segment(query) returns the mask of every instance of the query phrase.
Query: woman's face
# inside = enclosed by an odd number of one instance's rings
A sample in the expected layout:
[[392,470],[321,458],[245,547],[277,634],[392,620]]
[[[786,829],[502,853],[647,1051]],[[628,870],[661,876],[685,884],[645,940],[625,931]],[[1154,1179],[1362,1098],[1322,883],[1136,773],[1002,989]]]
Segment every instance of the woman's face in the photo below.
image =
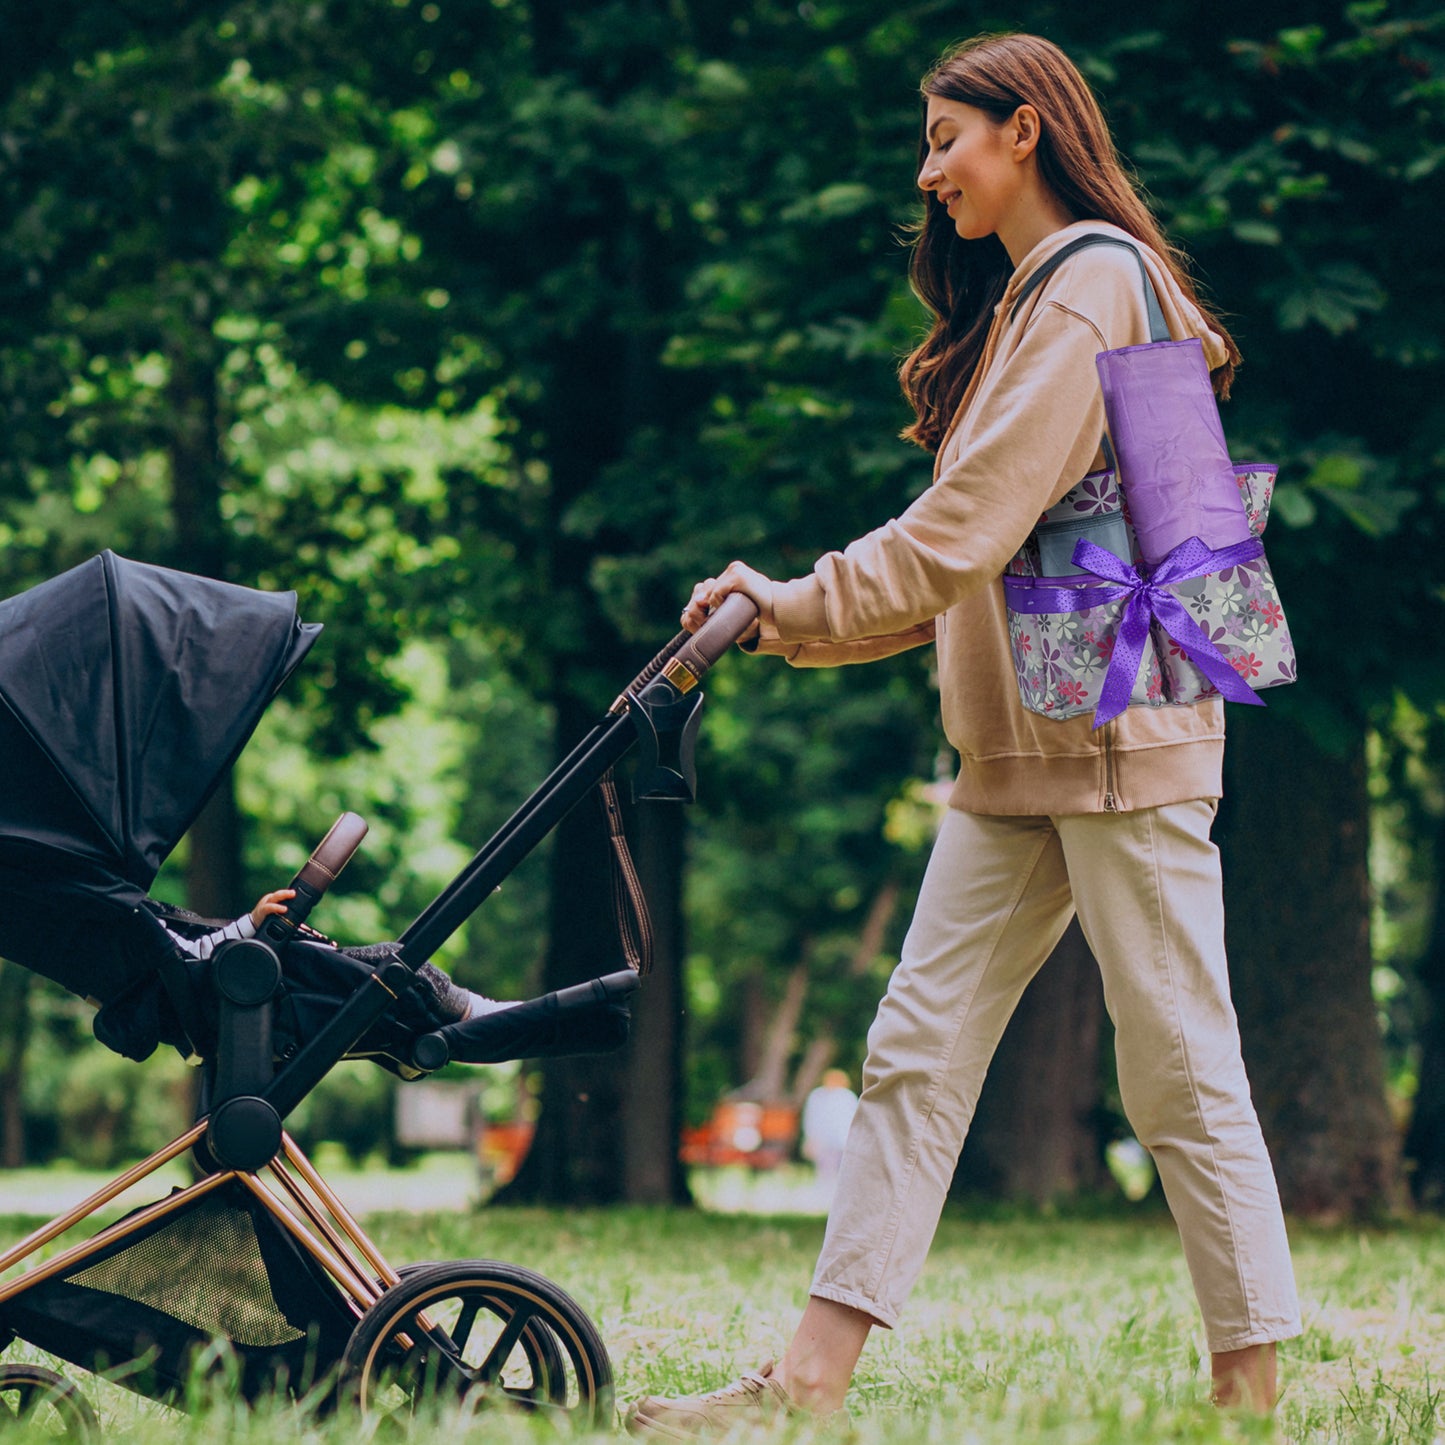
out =
[[953,220],[959,237],[974,240],[998,233],[1012,215],[1021,196],[1024,177],[1016,158],[1014,129],[1009,122],[997,123],[977,107],[936,96],[929,96],[924,130],[929,147],[918,178],[919,189],[933,192]]

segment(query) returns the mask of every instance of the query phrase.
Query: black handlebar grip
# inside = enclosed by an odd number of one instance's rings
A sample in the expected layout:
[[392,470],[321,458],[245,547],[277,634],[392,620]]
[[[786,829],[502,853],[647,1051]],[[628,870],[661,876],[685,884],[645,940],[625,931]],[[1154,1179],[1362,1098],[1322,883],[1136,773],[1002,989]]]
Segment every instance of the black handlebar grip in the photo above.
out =
[[[710,667],[749,630],[758,617],[758,605],[743,593],[730,593],[709,617],[706,623],[693,635],[690,645]],[[687,651],[690,644],[685,644],[682,651]]]
[[556,998],[560,1007],[568,1008],[591,1004],[602,1004],[613,1000],[625,998],[641,987],[641,976],[632,970],[620,970],[613,973],[556,991]]
[[450,1060],[450,1049],[446,1038],[438,1031],[415,1038],[413,1045],[412,1063],[418,1069],[427,1073],[435,1072],[445,1066]]
[[281,944],[288,942],[338,875],[354,855],[369,830],[367,822],[352,811],[341,815],[290,883],[296,895],[288,904],[286,914],[268,916],[258,935],[269,942]]

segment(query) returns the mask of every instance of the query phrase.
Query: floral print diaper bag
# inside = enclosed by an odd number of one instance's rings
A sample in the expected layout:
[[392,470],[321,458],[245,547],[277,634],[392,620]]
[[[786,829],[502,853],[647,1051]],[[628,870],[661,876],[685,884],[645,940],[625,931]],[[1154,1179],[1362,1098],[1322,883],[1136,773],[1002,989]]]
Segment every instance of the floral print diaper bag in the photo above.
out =
[[1130,706],[1190,705],[1220,695],[1237,702],[1258,703],[1255,691],[1295,680],[1295,652],[1262,544],[1277,468],[1261,463],[1236,465],[1229,456],[1200,339],[1173,341],[1141,252],[1118,233],[1092,232],[1067,243],[1029,276],[1013,309],[1070,255],[1088,246],[1121,246],[1135,254],[1142,279],[1151,342],[1102,352],[1096,357],[1108,430],[1104,445],[1110,469],[1089,474],[1046,512],[1002,578],[1022,704],[1033,712],[1063,720],[1092,711],[1096,728]]
[[[1031,711],[1060,720],[1095,711],[1098,725],[1121,709],[1098,715],[1109,670],[1120,676],[1115,656],[1125,610],[1138,594],[1135,587],[1084,573],[1071,562],[1080,541],[1118,558],[1141,583],[1143,568],[1131,521],[1113,469],[1089,474],[1046,513],[1003,576],[1011,646],[1022,703]],[[1157,585],[1174,598],[1245,689],[1261,689],[1295,680],[1294,650],[1274,580],[1260,545],[1251,554],[1219,569]],[[1157,619],[1151,617],[1125,695],[1125,706],[1189,705],[1220,694],[1221,689]],[[1277,467],[1252,463],[1234,468],[1252,539],[1259,539],[1267,520]]]

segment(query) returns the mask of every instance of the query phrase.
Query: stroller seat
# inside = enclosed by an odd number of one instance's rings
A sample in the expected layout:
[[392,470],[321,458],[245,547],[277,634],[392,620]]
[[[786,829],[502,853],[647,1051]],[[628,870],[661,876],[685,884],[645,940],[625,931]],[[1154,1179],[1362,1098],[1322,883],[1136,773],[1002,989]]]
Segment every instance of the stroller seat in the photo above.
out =
[[[218,923],[159,902],[97,867],[77,870],[71,858],[62,876],[33,848],[22,858],[13,843],[0,838],[0,955],[56,982],[99,1007],[92,1025],[97,1038],[115,1052],[140,1062],[164,1044],[197,1062],[213,1056],[218,1005],[212,961],[197,961],[178,948],[165,927],[202,935]],[[507,1005],[475,1018],[465,1018],[457,1001],[466,997],[441,971],[423,963],[408,989],[345,1057],[371,1059],[405,1079],[414,1079],[449,1062],[492,1064],[519,1058],[606,1051],[625,1044],[629,1025],[627,997],[638,985],[638,975],[622,970],[574,988]],[[388,942],[346,947],[304,931],[278,950],[282,970],[274,1018],[275,1059],[280,1064],[293,1056],[379,967],[397,958],[400,944]]]
[[[567,989],[503,1004],[474,1017],[467,1012],[472,997],[432,964],[423,962],[388,1012],[344,1056],[349,1059],[366,1058],[409,1081],[448,1063],[495,1064],[517,1059],[612,1051],[627,1042],[630,1018],[627,999],[641,981],[632,970],[621,970]],[[185,986],[196,995],[196,1026],[203,1052],[214,1035],[217,1000],[213,961],[199,962],[176,949],[165,930],[184,930],[196,935],[215,930],[220,923],[149,899],[142,911],[166,921],[160,930],[143,929],[140,918],[132,924],[159,951],[152,985],[135,989],[100,1010],[94,1024],[96,1036],[117,1052],[142,1058],[160,1041],[186,1051],[188,1036],[173,998]],[[307,928],[277,948],[281,981],[274,1001],[273,1054],[278,1065],[294,1057],[349,997],[380,968],[399,959],[402,947],[397,941],[345,946]]]

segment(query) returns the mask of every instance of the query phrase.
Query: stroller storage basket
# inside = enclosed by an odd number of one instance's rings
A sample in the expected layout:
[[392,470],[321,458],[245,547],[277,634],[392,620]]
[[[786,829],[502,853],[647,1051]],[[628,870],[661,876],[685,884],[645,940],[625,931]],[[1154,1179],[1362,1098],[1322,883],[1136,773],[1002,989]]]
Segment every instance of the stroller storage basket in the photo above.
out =
[[175,1399],[182,1396],[198,1354],[218,1340],[228,1342],[238,1370],[240,1391],[248,1401],[277,1390],[299,1393],[326,1376],[340,1359],[357,1318],[327,1274],[234,1179],[85,1258],[66,1274],[39,1282],[0,1307],[0,1324],[42,1349],[153,1398]]

